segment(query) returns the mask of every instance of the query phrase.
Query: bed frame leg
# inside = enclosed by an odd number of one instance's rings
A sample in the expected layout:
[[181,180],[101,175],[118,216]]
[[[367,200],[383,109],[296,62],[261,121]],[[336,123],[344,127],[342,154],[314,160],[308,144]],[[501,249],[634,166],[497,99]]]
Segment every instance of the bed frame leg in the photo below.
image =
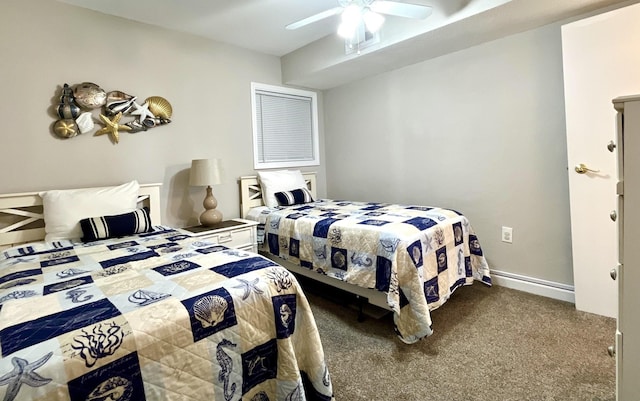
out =
[[364,306],[368,303],[368,299],[364,297],[357,295],[356,298],[358,302],[358,314],[357,321],[360,322],[364,322],[365,318],[364,310]]

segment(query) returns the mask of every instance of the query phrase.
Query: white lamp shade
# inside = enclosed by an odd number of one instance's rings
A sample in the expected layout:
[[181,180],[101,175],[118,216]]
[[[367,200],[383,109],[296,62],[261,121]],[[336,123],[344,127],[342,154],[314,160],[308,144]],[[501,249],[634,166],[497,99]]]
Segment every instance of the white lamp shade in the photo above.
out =
[[224,174],[222,164],[220,159],[198,159],[196,160],[192,160],[189,183],[190,186],[204,186],[217,185],[222,183],[222,178]]

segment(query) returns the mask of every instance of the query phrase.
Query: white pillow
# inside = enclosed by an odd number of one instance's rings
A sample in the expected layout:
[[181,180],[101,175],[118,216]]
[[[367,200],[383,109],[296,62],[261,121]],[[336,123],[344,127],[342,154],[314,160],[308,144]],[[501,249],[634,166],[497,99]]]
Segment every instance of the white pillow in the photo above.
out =
[[43,200],[43,207],[45,226],[45,242],[51,242],[66,239],[77,239],[82,237],[82,231],[79,223],[81,219],[99,216],[119,214],[130,212],[136,209],[139,185],[135,180],[119,186],[68,190],[52,190],[39,193]]
[[270,208],[278,206],[277,200],[274,194],[277,192],[288,191],[300,188],[306,188],[306,184],[303,176],[300,170],[279,170],[281,171],[258,172],[259,179],[262,190],[263,203]]

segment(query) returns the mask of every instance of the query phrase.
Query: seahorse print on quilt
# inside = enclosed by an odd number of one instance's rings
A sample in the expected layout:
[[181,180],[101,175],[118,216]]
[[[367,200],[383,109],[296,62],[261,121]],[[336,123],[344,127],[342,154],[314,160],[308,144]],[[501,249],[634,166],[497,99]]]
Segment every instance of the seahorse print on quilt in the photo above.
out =
[[72,289],[67,292],[65,297],[66,299],[70,299],[72,303],[80,303],[85,302],[93,298],[93,295],[83,295],[88,291],[81,289]]
[[464,254],[461,248],[458,251],[458,260],[457,264],[458,268],[458,275],[462,275],[464,272]]
[[237,345],[226,339],[224,339],[216,346],[216,357],[221,369],[218,376],[218,380],[223,383],[224,395],[226,401],[231,401],[236,389],[236,384],[232,383],[229,387],[229,378],[233,369],[233,362],[230,356],[225,353],[223,347],[231,348]]

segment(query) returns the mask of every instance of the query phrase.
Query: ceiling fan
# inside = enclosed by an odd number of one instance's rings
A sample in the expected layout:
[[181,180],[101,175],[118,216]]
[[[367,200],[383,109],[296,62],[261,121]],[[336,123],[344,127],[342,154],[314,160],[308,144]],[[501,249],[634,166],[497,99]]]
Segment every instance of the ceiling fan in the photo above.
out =
[[294,30],[329,17],[340,14],[342,18],[342,22],[338,30],[339,34],[346,38],[352,37],[359,25],[364,24],[369,32],[375,33],[382,26],[384,19],[382,14],[417,19],[423,19],[429,16],[432,11],[432,7],[428,6],[405,3],[397,1],[385,0],[338,0],[338,6],[289,24],[285,28],[289,30]]

